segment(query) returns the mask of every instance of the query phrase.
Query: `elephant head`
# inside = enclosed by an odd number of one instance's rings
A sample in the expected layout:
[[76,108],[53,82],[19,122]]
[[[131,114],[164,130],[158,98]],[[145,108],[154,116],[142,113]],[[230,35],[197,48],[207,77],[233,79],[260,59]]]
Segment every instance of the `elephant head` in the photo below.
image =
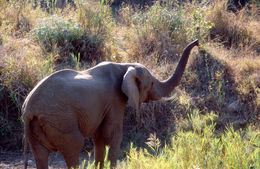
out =
[[164,81],[160,81],[153,76],[145,67],[139,64],[136,64],[136,66],[129,66],[124,76],[122,84],[122,91],[127,95],[129,104],[138,110],[140,103],[145,102],[160,100],[170,100],[171,98],[172,97],[167,97],[178,84],[180,81],[184,71],[191,51],[193,47],[197,45],[198,47],[199,43],[197,39],[191,43],[185,48],[180,60],[175,71],[172,75],[171,77]]

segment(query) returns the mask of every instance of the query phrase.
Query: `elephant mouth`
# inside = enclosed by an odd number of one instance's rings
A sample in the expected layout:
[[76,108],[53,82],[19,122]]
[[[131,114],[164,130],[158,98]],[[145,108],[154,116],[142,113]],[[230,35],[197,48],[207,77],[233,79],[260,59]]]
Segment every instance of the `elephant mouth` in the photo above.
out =
[[151,101],[156,101],[161,99],[161,97],[156,97],[153,95],[148,95],[144,101],[142,102],[147,103]]
[[143,102],[146,103],[147,103],[153,100],[151,96],[149,95],[148,95]]
[[148,96],[144,101],[144,103],[148,103],[150,100]]

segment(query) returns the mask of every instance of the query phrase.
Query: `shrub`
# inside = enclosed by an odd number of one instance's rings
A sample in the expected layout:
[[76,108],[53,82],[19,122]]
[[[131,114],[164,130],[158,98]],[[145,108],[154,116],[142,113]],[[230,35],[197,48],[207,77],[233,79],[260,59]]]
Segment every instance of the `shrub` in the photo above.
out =
[[22,1],[11,0],[9,1],[1,1],[0,4],[0,31],[2,35],[9,36],[16,35],[14,36],[23,37],[27,35],[27,34],[32,28],[35,23],[37,17],[41,16],[41,17],[45,16],[45,13],[43,12],[38,8],[33,8],[33,4]]
[[77,19],[81,26],[84,30],[85,32],[94,36],[101,41],[112,38],[111,37],[110,32],[113,27],[115,23],[114,18],[113,20],[112,12],[110,7],[104,4],[104,0],[99,3],[96,4],[90,3],[79,4],[78,6],[77,15]]
[[100,11],[96,12],[97,13],[93,12],[88,8],[81,7],[77,10],[80,16],[79,22],[72,19],[64,19],[64,17],[54,16],[47,18],[45,18],[39,22],[31,32],[33,39],[38,42],[44,51],[51,52],[57,50],[60,56],[57,60],[67,61],[71,60],[71,53],[75,56],[79,57],[80,60],[89,61],[99,61],[104,60],[105,56],[104,49],[104,42],[107,37],[108,32],[106,27],[103,21],[104,14]]
[[125,20],[129,25],[130,30],[127,36],[127,52],[129,59],[140,60],[144,59],[144,58],[156,63],[166,59],[175,60],[171,58],[177,53],[179,53],[179,49],[178,45],[186,43],[186,38],[185,34],[179,33],[184,31],[180,14],[181,11],[171,8],[168,6],[162,6],[158,3],[156,3],[146,11],[141,11],[137,12],[129,19],[126,13],[132,11],[129,11],[129,7],[127,7],[120,12],[123,17],[127,17]]
[[156,138],[154,144],[148,143],[151,145],[155,145],[152,152],[148,149],[144,149],[138,150],[132,146],[125,162],[124,167],[129,168],[169,168],[242,168],[259,168],[259,147],[259,134],[253,131],[250,127],[244,131],[235,131],[231,128],[226,130],[223,134],[215,135],[215,124],[214,120],[217,116],[211,113],[203,116],[195,113],[188,119],[193,130],[185,131],[179,131],[172,139],[172,144],[159,149],[159,153],[157,147],[159,143]]
[[1,124],[0,132],[1,138],[0,145],[7,149],[11,148],[12,149],[17,148],[21,146],[22,134],[22,130],[20,118],[21,114],[21,107],[25,98],[30,91],[37,82],[38,81],[45,76],[50,73],[50,67],[45,65],[46,63],[43,58],[39,56],[41,53],[39,48],[31,42],[22,38],[21,40],[10,41],[5,44],[1,51],[0,55],[0,126]]
[[[92,49],[95,53],[95,51],[98,52],[91,55],[101,55],[95,57],[101,57],[101,59],[99,60],[106,59],[111,60],[111,46],[112,46],[114,42],[113,37],[115,36],[111,34],[112,31],[115,27],[115,21],[112,12],[111,8],[107,5],[105,5],[104,0],[103,0],[98,3],[94,3],[88,2],[82,4],[78,4],[77,15],[77,20],[83,29],[85,34],[86,34],[92,43],[93,45],[88,47],[90,54]],[[110,1],[105,1],[108,2]]]
[[188,39],[188,41],[190,41],[194,39],[199,39],[201,44],[205,43],[207,41],[210,34],[210,31],[214,25],[208,18],[211,13],[211,12],[207,6],[209,6],[205,4],[203,2],[199,3],[191,3],[193,4],[187,3],[185,7],[185,11],[183,20],[185,21],[184,24],[184,28],[185,28]]
[[253,39],[252,36],[252,32],[249,31],[246,26],[247,21],[246,20],[245,14],[245,10],[240,11],[239,14],[235,14],[226,10],[226,4],[222,2],[218,2],[213,5],[212,13],[209,17],[209,19],[214,25],[210,32],[212,40],[213,39],[214,39],[218,40],[227,46],[228,48],[233,47],[243,47],[250,44]]
[[68,54],[67,52],[73,52],[71,48],[78,47],[72,45],[73,42],[82,40],[84,34],[82,28],[77,23],[70,20],[67,21],[60,17],[54,16],[56,17],[46,18],[44,19],[38,24],[35,27],[31,32],[31,34],[34,40],[38,43],[39,43],[43,50],[50,52],[57,48],[61,53],[61,55],[65,53]]
[[121,16],[126,19],[120,19],[124,22],[130,27],[130,31],[126,48],[130,48],[127,52],[130,58],[137,60],[143,58],[148,59],[156,63],[158,63],[165,60],[170,61],[176,61],[176,55],[182,52],[183,48],[190,42],[195,39],[199,39],[202,44],[206,41],[210,31],[213,25],[207,18],[210,12],[202,4],[196,3],[187,3],[180,5],[174,1],[168,1],[163,4],[157,2],[152,6],[145,11],[136,11],[130,18],[129,16],[133,11],[128,7],[126,7],[120,11]]
[[39,22],[36,26],[32,31],[31,33],[35,41],[39,43],[43,49],[44,49],[48,52],[52,52],[54,48],[56,44],[57,46],[58,47],[63,47],[69,42],[80,39],[83,35],[83,29],[75,22],[71,20],[66,21],[65,19],[60,17],[54,16],[56,17],[45,18]]
[[[190,114],[188,119],[182,119],[191,127],[182,126],[186,128],[190,128],[190,130],[183,130],[180,128],[176,135],[172,137],[171,143],[161,147],[161,141],[157,138],[155,134],[151,134],[146,143],[148,147],[139,149],[131,145],[125,161],[120,162],[117,167],[122,168],[136,169],[137,168],[147,169],[152,168],[158,169],[160,168],[167,169],[171,168],[175,169],[182,168],[210,168],[214,169],[223,168],[260,168],[259,159],[259,147],[260,140],[259,133],[253,130],[250,126],[243,131],[241,130],[235,131],[232,127],[227,129],[222,133],[217,133],[215,130],[215,121],[217,117],[213,112],[201,116],[197,110]],[[94,168],[94,163],[87,162],[83,161],[81,168]],[[107,156],[108,148],[106,148],[105,168],[109,168],[109,163],[107,160]]]

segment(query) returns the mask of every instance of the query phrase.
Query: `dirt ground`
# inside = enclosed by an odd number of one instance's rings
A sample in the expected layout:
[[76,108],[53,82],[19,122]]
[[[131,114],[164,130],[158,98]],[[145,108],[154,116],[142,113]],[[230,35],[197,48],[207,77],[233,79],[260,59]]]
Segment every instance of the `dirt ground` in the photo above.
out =
[[[6,152],[0,152],[0,169],[23,169],[24,167],[24,161],[23,152],[21,151],[10,151]],[[61,169],[66,168],[66,165],[64,160],[60,153],[51,153],[49,159],[49,169]],[[35,169],[36,167],[35,162],[31,153],[28,153],[28,169]],[[87,153],[81,153],[80,159],[80,163],[84,162],[82,161],[84,160],[88,160],[89,158]]]

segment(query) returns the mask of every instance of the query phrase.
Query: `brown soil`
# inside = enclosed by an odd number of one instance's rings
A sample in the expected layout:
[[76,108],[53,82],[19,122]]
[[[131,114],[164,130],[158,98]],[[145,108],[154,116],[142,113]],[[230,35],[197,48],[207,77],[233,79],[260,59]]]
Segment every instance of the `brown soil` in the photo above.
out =
[[[3,169],[20,169],[24,168],[24,161],[23,152],[21,151],[6,151],[4,152],[0,152],[0,168]],[[60,153],[51,153],[49,159],[49,169],[61,169],[66,168],[66,164],[63,158]],[[36,168],[35,162],[31,153],[28,153],[28,169],[32,169]],[[89,158],[87,153],[82,153],[80,157],[80,162],[81,164],[84,160],[88,160]]]

